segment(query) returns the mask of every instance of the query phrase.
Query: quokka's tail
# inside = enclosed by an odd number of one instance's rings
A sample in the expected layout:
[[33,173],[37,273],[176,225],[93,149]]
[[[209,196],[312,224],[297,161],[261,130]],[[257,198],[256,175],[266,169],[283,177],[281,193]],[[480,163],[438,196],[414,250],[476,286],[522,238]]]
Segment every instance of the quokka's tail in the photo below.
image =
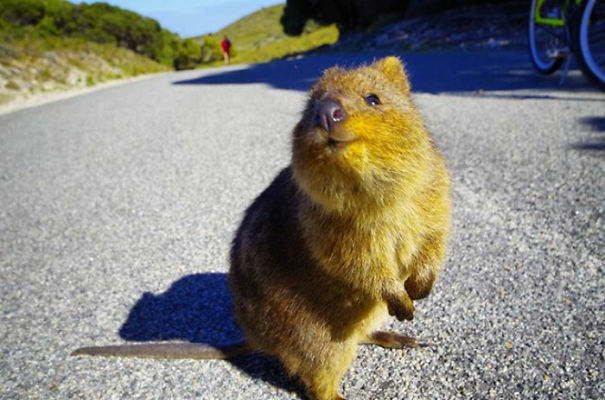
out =
[[118,357],[151,358],[162,359],[226,359],[238,356],[252,351],[246,342],[222,346],[212,346],[199,343],[177,342],[165,342],[163,343],[148,343],[117,345],[86,347],[79,348],[69,355],[74,356],[84,355],[109,357],[113,356]]

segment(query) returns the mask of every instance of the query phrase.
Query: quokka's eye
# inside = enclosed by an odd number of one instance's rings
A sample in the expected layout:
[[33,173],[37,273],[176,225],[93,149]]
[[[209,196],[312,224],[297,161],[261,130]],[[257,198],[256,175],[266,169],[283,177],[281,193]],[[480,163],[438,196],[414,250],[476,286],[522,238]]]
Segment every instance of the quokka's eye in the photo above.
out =
[[381,104],[380,100],[377,95],[373,94],[369,94],[364,98],[366,103],[371,106],[376,106]]

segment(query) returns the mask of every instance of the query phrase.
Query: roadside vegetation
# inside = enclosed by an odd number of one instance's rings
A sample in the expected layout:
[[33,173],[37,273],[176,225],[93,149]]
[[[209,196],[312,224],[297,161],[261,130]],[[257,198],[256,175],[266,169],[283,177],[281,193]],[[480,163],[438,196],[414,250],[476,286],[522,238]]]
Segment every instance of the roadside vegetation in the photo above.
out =
[[175,69],[188,69],[222,64],[220,41],[225,34],[233,42],[232,63],[248,63],[263,62],[303,52],[336,41],[339,33],[334,25],[323,27],[310,20],[297,37],[286,36],[280,21],[286,4],[264,8],[239,20],[218,32],[194,38],[183,39],[176,34],[161,27],[157,21],[105,3],[74,4],[66,0],[0,0],[0,104],[37,94],[72,88],[91,86],[104,81]]
[[104,3],[84,4],[75,5],[65,0],[0,0],[0,104],[35,94],[76,87],[91,86],[102,81],[195,66],[201,49],[190,39],[183,40],[176,34],[161,27],[157,21]]
[[73,4],[65,0],[1,0],[0,5],[0,27],[3,42],[18,46],[31,41],[38,47],[54,48],[57,44],[55,38],[76,38],[127,49],[164,65],[172,66],[179,57],[179,44],[183,41],[178,35],[162,28],[157,21],[105,3],[81,4]]

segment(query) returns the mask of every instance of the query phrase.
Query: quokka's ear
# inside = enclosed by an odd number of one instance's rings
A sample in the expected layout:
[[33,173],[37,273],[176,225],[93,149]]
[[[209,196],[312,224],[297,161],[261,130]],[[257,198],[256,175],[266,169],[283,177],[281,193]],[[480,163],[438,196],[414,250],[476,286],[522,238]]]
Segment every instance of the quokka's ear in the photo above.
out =
[[389,56],[376,61],[370,66],[375,68],[382,72],[388,79],[394,83],[401,85],[406,93],[410,91],[410,86],[406,72],[404,67],[401,61],[398,57],[393,56]]

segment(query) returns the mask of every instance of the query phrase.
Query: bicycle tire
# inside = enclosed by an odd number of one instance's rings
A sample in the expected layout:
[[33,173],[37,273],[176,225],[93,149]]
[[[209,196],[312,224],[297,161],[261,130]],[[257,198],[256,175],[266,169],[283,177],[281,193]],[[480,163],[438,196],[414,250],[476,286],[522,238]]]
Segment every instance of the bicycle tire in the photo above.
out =
[[[578,15],[578,21],[574,36],[574,47],[578,64],[583,74],[594,86],[605,92],[605,9],[595,17],[595,11],[599,5],[604,8],[603,0],[598,4],[600,0],[588,0],[583,2]],[[600,42],[591,41],[589,29],[591,25],[599,30],[604,37]],[[600,58],[596,60],[595,47],[599,47],[599,44],[602,48],[599,54]],[[599,18],[596,23],[594,18]]]
[[543,75],[549,75],[555,72],[562,64],[565,58],[565,57],[545,59],[540,54],[538,43],[538,38],[537,25],[535,22],[536,0],[532,0],[529,15],[528,36],[529,52],[532,63],[536,71]]

